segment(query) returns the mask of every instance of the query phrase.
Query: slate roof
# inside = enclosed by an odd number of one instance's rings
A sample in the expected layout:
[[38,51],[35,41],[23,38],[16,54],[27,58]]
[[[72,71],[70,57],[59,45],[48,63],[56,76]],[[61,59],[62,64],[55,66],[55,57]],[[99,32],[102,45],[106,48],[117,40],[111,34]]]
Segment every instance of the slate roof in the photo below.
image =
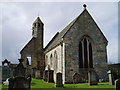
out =
[[104,35],[103,34],[100,29],[95,22],[89,13],[86,8],[85,8],[82,13],[78,16],[68,25],[58,34],[54,37],[53,38],[47,45],[45,48],[45,52],[49,51],[50,50],[59,44],[61,43],[59,42],[62,42],[64,36],[74,24],[78,19],[78,17],[79,19],[81,15],[85,12],[87,12],[90,16],[91,18],[99,29],[101,33],[107,42],[108,42]]
[[[61,41],[62,43],[62,39],[65,34],[68,30],[69,28],[70,30],[70,28],[76,20],[78,17],[76,18],[67,26],[59,33],[58,33],[56,37],[51,40],[49,44],[45,47],[45,51],[47,51],[59,44]],[[51,41],[52,41],[52,42],[51,43]]]
[[45,52],[49,51],[51,49],[57,45],[61,43],[59,42],[62,42],[62,39],[67,32],[76,21],[81,15],[84,11],[77,17],[68,25],[58,34],[57,35],[57,36],[53,38],[50,42],[45,48]]
[[30,45],[30,43],[33,43],[36,38],[32,37],[31,39],[24,47],[20,52],[20,54],[25,50],[28,45]]

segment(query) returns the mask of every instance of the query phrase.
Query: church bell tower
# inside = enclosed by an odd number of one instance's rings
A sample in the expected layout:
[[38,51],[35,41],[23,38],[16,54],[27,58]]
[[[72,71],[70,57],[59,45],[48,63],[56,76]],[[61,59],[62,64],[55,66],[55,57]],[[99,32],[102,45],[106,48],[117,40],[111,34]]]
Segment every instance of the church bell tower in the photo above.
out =
[[43,29],[44,25],[42,21],[41,21],[39,17],[37,17],[37,18],[34,22],[32,28],[33,32],[32,30],[32,37],[36,38],[38,42],[37,45],[39,45],[39,48],[42,49],[43,49],[43,37],[44,27]]
[[32,28],[33,32],[32,30],[32,37],[35,38],[34,49],[34,60],[36,63],[36,68],[35,66],[36,70],[36,78],[42,78],[44,69],[44,56],[43,41],[44,27],[44,25],[42,21],[41,21],[39,17],[37,17],[37,18],[34,22]]

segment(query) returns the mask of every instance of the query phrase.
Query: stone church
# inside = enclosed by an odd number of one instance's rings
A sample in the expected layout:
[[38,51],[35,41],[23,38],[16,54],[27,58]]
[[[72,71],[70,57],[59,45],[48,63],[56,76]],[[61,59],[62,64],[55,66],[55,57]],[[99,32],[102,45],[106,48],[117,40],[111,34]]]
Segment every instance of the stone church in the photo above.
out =
[[72,83],[74,74],[77,73],[80,75],[80,82],[86,82],[88,79],[88,71],[90,70],[94,70],[97,74],[99,79],[103,79],[104,81],[108,80],[107,73],[107,46],[108,42],[106,38],[103,34],[102,32],[86,8],[86,5],[83,5],[84,8],[81,14],[74,19],[71,23],[64,28],[61,32],[57,32],[55,36],[52,39],[47,45],[44,49],[43,47],[43,43],[44,39],[43,38],[44,28],[44,24],[40,19],[39,17],[37,18],[33,24],[32,30],[32,38],[20,52],[21,56],[24,60],[23,65],[27,68],[29,63],[27,57],[31,57],[31,73],[32,77],[37,78],[43,78],[46,71],[52,70],[52,76],[49,77],[54,81],[52,82],[56,82],[56,73],[60,72],[62,73],[62,77],[63,83]]

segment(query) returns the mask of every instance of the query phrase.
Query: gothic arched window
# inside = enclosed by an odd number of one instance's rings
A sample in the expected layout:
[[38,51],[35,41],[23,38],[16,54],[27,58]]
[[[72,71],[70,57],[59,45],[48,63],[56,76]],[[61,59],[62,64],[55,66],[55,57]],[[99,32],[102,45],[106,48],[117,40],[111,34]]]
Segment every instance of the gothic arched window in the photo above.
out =
[[52,68],[53,62],[53,58],[51,53],[50,60],[50,65]]
[[80,40],[79,47],[79,68],[83,68],[83,55],[82,52],[83,54],[82,46],[82,42]]
[[58,59],[57,55],[56,50],[54,54],[55,65],[55,69],[59,68],[58,67],[58,62],[57,57]]
[[89,44],[89,60],[90,68],[93,68],[93,63],[92,50],[92,46],[90,42]]
[[40,27],[40,23],[38,23],[38,27]]
[[92,51],[93,53],[92,49],[92,45],[90,41],[89,37],[83,37],[80,42],[79,45],[79,68],[93,68],[93,60]]
[[48,56],[46,56],[45,59],[45,64],[47,67],[48,63]]

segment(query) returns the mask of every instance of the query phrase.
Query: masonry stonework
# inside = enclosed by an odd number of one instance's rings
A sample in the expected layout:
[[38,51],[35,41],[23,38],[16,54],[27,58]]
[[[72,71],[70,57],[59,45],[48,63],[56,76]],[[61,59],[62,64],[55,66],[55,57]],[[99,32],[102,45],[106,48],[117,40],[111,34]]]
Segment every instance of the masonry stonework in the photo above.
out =
[[[39,69],[40,73],[40,77],[43,77],[43,73],[43,72],[52,71],[53,73],[53,78],[49,78],[49,80],[53,79],[55,83],[56,81],[56,74],[60,72],[62,75],[63,84],[66,83],[73,83],[73,79],[72,78],[74,74],[74,73],[78,73],[81,76],[79,80],[83,80],[77,82],[88,82],[88,71],[93,70],[97,73],[98,77],[98,79],[102,79],[105,81],[109,80],[108,79],[107,74],[107,45],[108,41],[107,40],[89,13],[86,8],[86,5],[84,5],[84,9],[82,13],[77,17],[67,26],[60,32],[57,32],[55,36],[52,39],[47,45],[44,49],[43,46],[43,35],[44,31],[43,28],[43,24],[39,17],[36,20],[33,24],[33,33],[32,38],[28,43],[21,51],[21,58],[25,59],[24,60],[24,66],[28,65],[27,64],[27,57],[30,56],[31,56],[31,69],[35,69],[31,73],[33,76],[35,72],[36,74],[35,70],[38,71]],[[44,76],[45,77],[50,77],[48,76]]]

